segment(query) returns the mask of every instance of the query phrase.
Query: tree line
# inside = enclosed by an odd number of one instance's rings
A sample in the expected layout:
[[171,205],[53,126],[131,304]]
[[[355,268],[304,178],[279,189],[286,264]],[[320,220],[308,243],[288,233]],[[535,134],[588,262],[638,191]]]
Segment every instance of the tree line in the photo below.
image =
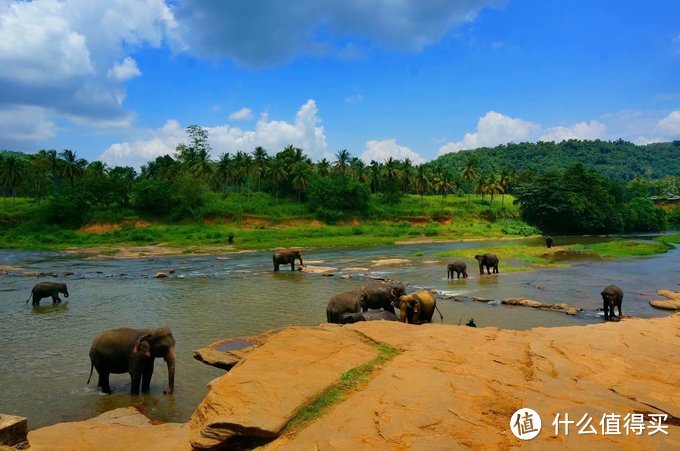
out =
[[[314,163],[301,148],[290,145],[272,155],[265,148],[257,147],[249,152],[222,153],[214,160],[206,129],[195,124],[186,128],[187,142],[178,144],[173,155],[160,156],[142,166],[140,172],[129,166],[110,167],[99,161],[87,162],[71,150],[43,150],[31,155],[15,152],[0,152],[0,186],[5,207],[17,196],[32,198],[43,205],[41,221],[78,226],[87,220],[89,213],[96,210],[131,209],[142,215],[152,215],[173,220],[197,219],[209,193],[213,192],[228,198],[229,193],[269,193],[278,204],[280,199],[303,204],[319,218],[330,221],[345,217],[366,215],[374,202],[395,203],[405,194],[419,195],[423,206],[425,195],[440,195],[443,205],[448,194],[467,195],[469,203],[473,193],[480,195],[483,201],[503,207],[506,193],[516,194],[524,219],[547,230],[558,224],[547,219],[563,199],[569,184],[564,179],[562,185],[556,182],[558,176],[565,177],[559,170],[539,171],[529,165],[525,167],[494,154],[500,147],[513,154],[513,145],[447,155],[427,163],[415,164],[410,159],[365,163],[345,149],[338,151],[332,161],[324,158]],[[645,198],[659,189],[678,189],[675,179],[648,180],[638,174],[628,183],[621,181],[606,187],[616,199]],[[581,232],[603,228],[593,222],[568,227],[564,231]],[[588,183],[609,184],[601,174],[596,179],[589,175]],[[568,141],[561,144],[567,147],[586,143]],[[537,205],[550,205],[542,211],[535,211]],[[625,230],[624,226],[610,228],[605,230]],[[597,207],[584,202],[584,208]]]

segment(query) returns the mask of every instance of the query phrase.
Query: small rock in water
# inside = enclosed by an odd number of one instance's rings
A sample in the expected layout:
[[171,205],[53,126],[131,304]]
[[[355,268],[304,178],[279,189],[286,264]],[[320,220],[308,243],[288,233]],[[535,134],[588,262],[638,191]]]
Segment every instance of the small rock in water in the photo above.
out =
[[155,278],[166,278],[167,276],[167,274],[163,272],[159,272],[154,275]]

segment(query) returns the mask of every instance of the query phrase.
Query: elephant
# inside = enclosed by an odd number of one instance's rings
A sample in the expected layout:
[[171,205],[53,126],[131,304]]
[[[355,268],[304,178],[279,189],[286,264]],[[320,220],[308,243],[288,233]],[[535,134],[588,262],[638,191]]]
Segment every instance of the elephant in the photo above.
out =
[[550,236],[545,236],[544,238],[547,248],[551,248],[553,246],[553,242],[554,242],[552,237]]
[[342,324],[342,314],[352,314],[361,312],[361,300],[362,290],[360,289],[349,291],[338,294],[332,297],[328,303],[326,311],[327,318],[327,322],[332,323]]
[[279,265],[284,264],[291,264],[291,271],[295,271],[295,261],[297,258],[300,262],[300,266],[303,267],[304,266],[302,258],[302,251],[298,250],[289,250],[285,251],[279,251],[274,253],[273,255],[274,271],[279,271]]
[[90,351],[91,367],[90,376],[87,383],[89,384],[93,368],[97,370],[99,377],[98,385],[104,393],[111,393],[109,378],[110,373],[119,374],[129,372],[131,379],[131,394],[136,395],[140,393],[140,381],[142,392],[148,392],[150,388],[150,383],[154,368],[154,358],[162,357],[166,362],[168,371],[168,387],[163,390],[163,394],[172,394],[174,390],[175,362],[175,340],[170,329],[166,326],[155,329],[139,329],[121,328],[107,331],[100,334],[93,340]]
[[363,321],[374,321],[378,320],[393,321],[399,321],[399,318],[395,314],[390,312],[383,309],[369,309],[369,310],[356,313],[344,313],[341,315],[340,324],[348,324]]
[[370,309],[383,309],[394,314],[395,312],[392,302],[406,293],[405,286],[400,283],[376,283],[361,287],[360,305],[364,312]]
[[455,261],[447,265],[447,279],[454,279],[454,271],[456,275],[459,279],[462,273],[463,279],[468,277],[466,270],[466,263],[460,260]]
[[621,305],[622,305],[623,293],[621,289],[617,286],[612,284],[604,288],[601,294],[603,301],[603,306],[605,321],[612,320],[615,318],[614,311],[614,306],[618,307],[618,319],[620,320],[622,316]]
[[475,324],[474,319],[470,319],[465,325],[469,327],[477,327],[476,322]]
[[63,293],[67,299],[69,295],[66,284],[54,282],[40,282],[33,287],[31,295],[26,301],[26,305],[32,296],[32,306],[38,306],[42,298],[51,297],[54,305],[63,302],[59,297],[59,293]]
[[484,275],[484,267],[486,267],[487,273],[491,274],[490,268],[493,268],[493,274],[499,273],[498,268],[499,259],[495,254],[488,253],[484,254],[479,254],[473,257],[479,262],[479,267],[480,275]]
[[435,308],[439,313],[442,320],[444,319],[436,305],[436,299],[429,291],[421,290],[413,293],[401,296],[393,302],[394,306],[399,308],[400,315],[400,321],[412,324],[420,324],[424,322],[431,322]]

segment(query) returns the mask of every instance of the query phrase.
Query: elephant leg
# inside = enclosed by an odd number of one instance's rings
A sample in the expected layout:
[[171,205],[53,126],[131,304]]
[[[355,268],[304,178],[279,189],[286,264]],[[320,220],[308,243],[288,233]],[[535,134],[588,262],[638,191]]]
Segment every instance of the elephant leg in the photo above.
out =
[[291,271],[295,271],[295,261],[293,261],[295,260],[291,261]]
[[608,321],[609,319],[609,306],[607,301],[605,299],[603,303],[604,317],[605,321]]
[[136,395],[138,395],[140,391],[140,385],[142,377],[142,373],[130,373],[131,379],[131,394]]
[[480,275],[484,275],[484,268],[482,263],[479,264],[479,269]]
[[98,387],[100,387],[102,392],[109,394],[111,393],[111,390],[109,382],[109,373],[104,371],[99,371],[101,370],[97,369],[99,375],[98,382]]
[[40,298],[35,294],[33,294],[32,303],[33,306],[38,306],[39,304]]
[[154,362],[152,358],[147,366],[146,364],[143,370],[142,377],[142,382],[141,389],[142,393],[150,392],[150,384],[154,369]]
[[277,272],[279,271],[279,265],[278,263],[274,263],[274,271]]

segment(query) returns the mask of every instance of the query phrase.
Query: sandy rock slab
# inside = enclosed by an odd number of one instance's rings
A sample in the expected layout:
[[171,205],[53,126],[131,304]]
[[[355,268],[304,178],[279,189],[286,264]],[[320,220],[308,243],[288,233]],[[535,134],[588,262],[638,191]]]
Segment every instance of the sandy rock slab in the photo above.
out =
[[336,325],[323,325],[318,327],[286,329],[270,337],[265,344],[250,353],[227,374],[212,382],[209,393],[196,410],[190,420],[190,442],[195,448],[227,447],[244,437],[265,438],[275,438],[295,414],[331,385],[338,381],[342,373],[369,361],[377,356],[377,350],[363,335]]
[[653,300],[649,302],[651,306],[662,309],[671,310],[680,310],[680,292],[676,292],[668,290],[662,289],[657,291],[657,295],[658,294],[666,298],[666,300]]
[[219,340],[205,347],[194,351],[194,358],[209,365],[226,370],[229,370],[245,357],[250,352],[262,345],[276,332],[269,332],[264,334],[253,336],[239,337]]
[[74,450],[85,451],[116,450],[179,451],[192,450],[189,441],[189,427],[185,424],[169,423],[157,425],[153,425],[151,421],[132,407],[126,407],[109,411],[97,417],[85,421],[77,422],[61,423],[45,427],[29,432],[28,436],[31,450]]
[[[387,322],[363,322],[342,327],[356,330],[376,341],[386,342],[402,351],[375,372],[367,386],[336,405],[326,414],[297,433],[284,435],[266,445],[266,450],[385,450],[451,450],[460,449],[483,450],[529,449],[544,450],[680,450],[680,392],[678,386],[680,355],[677,351],[680,335],[680,314],[666,318],[630,319],[620,322],[570,327],[536,328],[526,331],[501,330],[494,328],[473,328],[432,324],[416,326]],[[510,431],[510,421],[515,411],[523,407],[534,409],[542,418],[542,429],[535,439],[523,443]],[[623,418],[628,414],[644,414],[644,427],[650,427],[649,414],[669,414],[666,433],[626,435]],[[585,415],[590,416],[596,434],[579,434],[575,422],[566,436],[563,428],[556,433],[552,424],[557,414],[577,422]],[[600,422],[604,414],[620,415],[620,434],[603,435]]]

